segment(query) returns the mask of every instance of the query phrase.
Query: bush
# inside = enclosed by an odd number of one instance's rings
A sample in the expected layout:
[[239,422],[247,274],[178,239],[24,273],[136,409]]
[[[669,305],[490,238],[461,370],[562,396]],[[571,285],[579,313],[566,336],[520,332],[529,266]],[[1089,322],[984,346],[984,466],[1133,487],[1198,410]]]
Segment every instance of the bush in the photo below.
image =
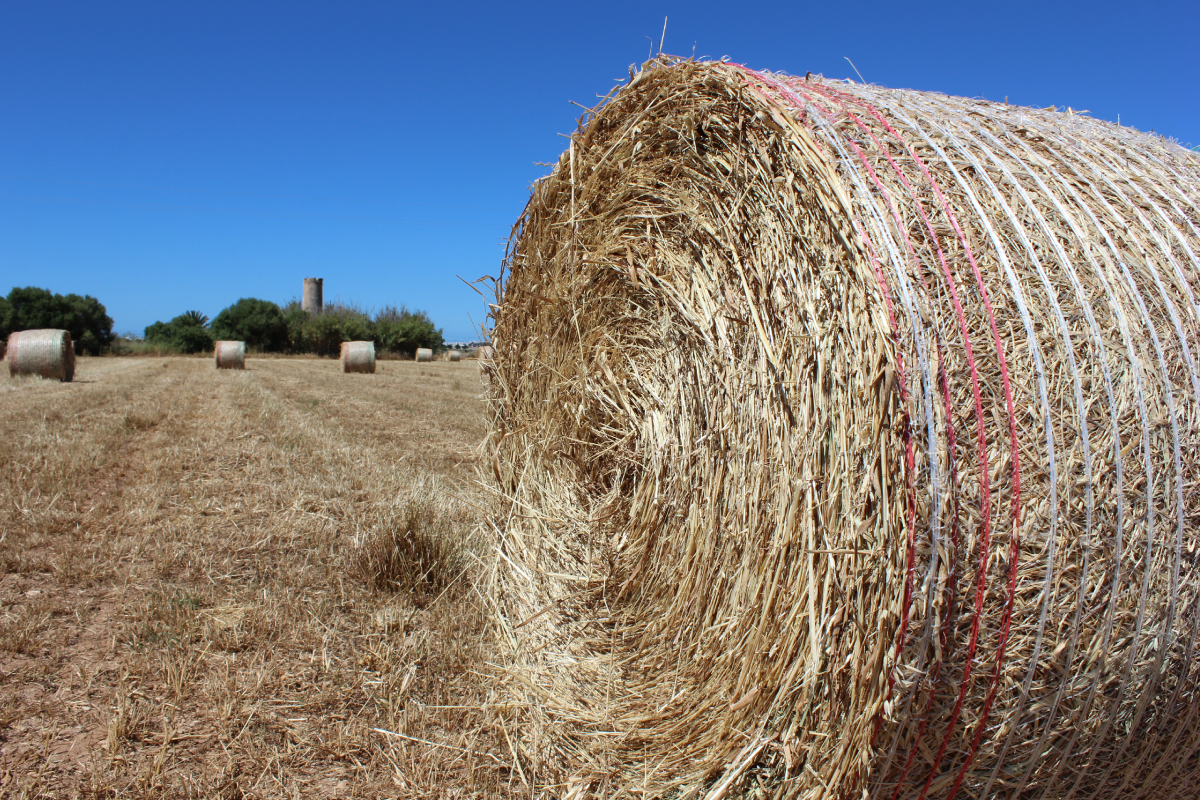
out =
[[97,355],[111,344],[115,338],[112,329],[113,321],[107,314],[105,306],[92,296],[71,294],[61,295],[36,287],[13,288],[0,307],[0,335],[6,338],[13,331],[47,328],[68,330],[78,352]]
[[261,351],[282,351],[288,347],[288,325],[279,306],[273,302],[254,298],[243,298],[220,312],[211,324],[211,332],[214,339],[244,341],[248,347]]
[[432,321],[424,311],[411,311],[402,306],[398,309],[392,305],[383,309],[377,316],[375,322],[375,343],[378,349],[389,352],[404,353],[414,356],[417,348],[424,347],[437,350],[441,348],[444,340],[441,330],[436,328]]
[[180,328],[175,338],[175,344],[182,352],[191,354],[213,350],[215,342],[211,332],[206,328],[193,325],[188,325]]
[[207,327],[208,318],[199,312],[190,311],[173,319],[169,323],[156,322],[145,329],[144,336],[147,343],[189,354],[205,352],[214,348],[214,338]]
[[157,322],[145,329],[145,339],[148,344],[181,352],[190,353],[211,349],[215,339],[239,340],[261,352],[312,353],[323,356],[337,356],[344,341],[373,341],[378,352],[405,353],[412,357],[418,347],[442,349],[443,335],[426,313],[393,306],[386,307],[373,319],[356,305],[340,303],[326,305],[322,312],[314,315],[303,310],[299,302],[293,300],[282,308],[269,301],[251,298],[244,298],[222,311],[206,329],[207,318],[199,312],[190,311],[166,323]]
[[303,322],[301,330],[301,341],[303,349],[324,356],[330,356],[338,354],[342,341],[375,341],[375,325],[368,316],[356,307],[338,304],[327,306],[319,315],[309,316]]
[[303,309],[298,301],[292,299],[282,310],[287,332],[288,351],[294,353],[308,352],[308,348],[305,343],[304,332],[304,326],[312,316]]

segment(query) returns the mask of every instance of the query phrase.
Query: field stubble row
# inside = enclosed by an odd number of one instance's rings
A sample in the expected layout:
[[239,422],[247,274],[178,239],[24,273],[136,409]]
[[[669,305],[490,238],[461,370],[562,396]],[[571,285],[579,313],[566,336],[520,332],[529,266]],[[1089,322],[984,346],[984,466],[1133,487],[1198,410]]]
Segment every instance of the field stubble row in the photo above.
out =
[[88,797],[503,796],[517,786],[503,713],[488,705],[481,599],[471,586],[472,533],[487,500],[475,483],[474,463],[484,424],[477,364],[390,363],[374,376],[344,376],[333,363],[301,359],[255,359],[243,373],[216,372],[206,359],[82,359],[74,385],[26,378],[0,382],[0,608],[0,796]]

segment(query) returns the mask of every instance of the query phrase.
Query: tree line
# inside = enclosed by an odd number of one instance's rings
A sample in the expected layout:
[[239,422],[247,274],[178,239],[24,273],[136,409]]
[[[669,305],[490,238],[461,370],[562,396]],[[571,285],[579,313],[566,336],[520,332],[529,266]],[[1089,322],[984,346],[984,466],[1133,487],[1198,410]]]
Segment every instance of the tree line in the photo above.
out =
[[104,305],[92,296],[72,294],[61,295],[36,287],[14,287],[6,297],[0,297],[0,339],[5,340],[12,332],[44,328],[68,330],[79,354],[98,355],[109,347],[116,337],[113,333],[113,320],[108,316]]
[[425,312],[390,305],[372,316],[353,306],[344,304],[326,305],[320,313],[313,314],[302,309],[299,302],[293,301],[282,307],[270,301],[245,297],[220,312],[211,322],[201,312],[189,311],[166,322],[156,322],[145,329],[145,342],[187,353],[211,351],[216,340],[244,341],[248,348],[262,352],[309,353],[326,356],[337,356],[343,341],[373,341],[378,351],[414,355],[418,347],[438,349],[443,345],[443,334]]
[[[418,347],[441,349],[444,336],[425,312],[390,305],[372,316],[352,305],[334,303],[317,315],[304,311],[296,300],[282,307],[270,301],[245,297],[221,311],[211,323],[205,314],[191,310],[166,322],[158,321],[144,329],[145,341],[153,346],[188,354],[211,351],[216,340],[246,341],[247,347],[260,352],[301,353],[336,356],[343,341],[373,341],[378,352],[413,355]],[[15,331],[45,328],[68,330],[79,354],[97,355],[113,350],[118,337],[113,333],[113,322],[104,305],[91,295],[61,295],[36,287],[13,288],[7,296],[0,296],[0,343]]]

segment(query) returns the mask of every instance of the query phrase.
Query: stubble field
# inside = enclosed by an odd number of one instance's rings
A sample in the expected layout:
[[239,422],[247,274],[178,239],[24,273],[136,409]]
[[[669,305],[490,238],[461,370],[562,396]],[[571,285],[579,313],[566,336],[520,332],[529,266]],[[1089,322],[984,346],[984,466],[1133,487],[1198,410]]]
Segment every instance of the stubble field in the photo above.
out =
[[484,425],[478,364],[382,362],[376,375],[344,375],[334,360],[250,359],[244,372],[216,371],[209,359],[82,359],[73,384],[0,377],[0,797],[452,797],[520,795],[523,787],[502,705],[489,704],[482,599],[473,587],[474,531],[488,498],[476,482],[476,451]]

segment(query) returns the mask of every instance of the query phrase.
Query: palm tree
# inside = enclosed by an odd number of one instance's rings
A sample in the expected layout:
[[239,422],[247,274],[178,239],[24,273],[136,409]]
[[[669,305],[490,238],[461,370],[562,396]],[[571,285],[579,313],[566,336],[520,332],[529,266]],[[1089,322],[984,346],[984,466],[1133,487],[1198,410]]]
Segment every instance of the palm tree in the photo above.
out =
[[207,327],[209,322],[209,318],[201,312],[192,310],[186,312],[182,316],[184,321],[189,325],[194,325],[200,327]]

